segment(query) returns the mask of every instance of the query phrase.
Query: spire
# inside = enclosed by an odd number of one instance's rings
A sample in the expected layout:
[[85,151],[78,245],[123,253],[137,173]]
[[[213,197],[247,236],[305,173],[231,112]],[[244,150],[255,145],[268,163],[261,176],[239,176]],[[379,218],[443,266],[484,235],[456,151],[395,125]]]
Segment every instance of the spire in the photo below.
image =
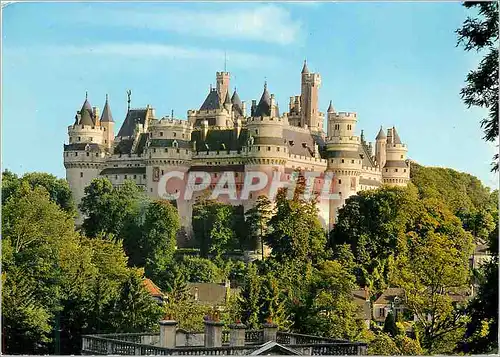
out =
[[267,89],[267,82],[265,82],[264,85],[264,90],[253,116],[257,117],[260,116],[270,116],[271,114],[271,101],[269,93]]
[[308,74],[309,72],[307,65],[307,61],[305,59],[304,62],[304,66],[303,64],[302,74]]
[[106,95],[106,99],[105,104],[101,117],[100,122],[114,122],[111,111],[109,106],[108,95],[107,93]]
[[231,98],[231,101],[233,105],[233,110],[237,110],[240,114],[243,114],[243,110],[242,109],[243,105],[241,100],[237,92],[235,87],[234,92]]
[[227,91],[226,93],[225,102],[224,100],[224,105],[230,105],[231,103],[230,94],[229,96],[229,91]]
[[376,140],[382,140],[386,139],[386,136],[382,127],[383,126],[381,126],[378,134],[376,138]]
[[395,127],[393,125],[393,131],[392,129],[393,137],[393,144],[402,144],[401,140],[399,136],[396,131]]
[[330,113],[334,113],[335,111],[332,104],[332,103],[331,99],[329,105],[327,112]]
[[88,93],[86,90],[85,100],[80,111],[80,120],[79,124],[82,125],[88,125],[93,126],[94,124],[93,116],[94,116],[93,110],[91,105],[88,100]]

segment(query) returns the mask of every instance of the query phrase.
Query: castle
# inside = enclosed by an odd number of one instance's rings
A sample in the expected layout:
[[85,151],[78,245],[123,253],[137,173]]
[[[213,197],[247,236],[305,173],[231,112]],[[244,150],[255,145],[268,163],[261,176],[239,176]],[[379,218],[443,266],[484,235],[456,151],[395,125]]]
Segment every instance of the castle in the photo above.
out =
[[[183,172],[204,171],[215,177],[225,171],[235,172],[237,186],[242,183],[247,171],[279,172],[287,177],[296,170],[320,172],[331,172],[336,176],[332,191],[339,194],[339,199],[320,204],[320,218],[326,228],[331,229],[335,222],[338,211],[348,197],[359,191],[376,188],[383,184],[405,186],[409,180],[410,172],[407,150],[394,127],[387,129],[387,135],[381,127],[374,143],[366,141],[362,131],[359,137],[356,133],[357,113],[336,111],[331,102],[327,110],[327,133],[324,132],[324,113],[319,111],[318,100],[321,78],[318,73],[311,73],[305,61],[301,73],[301,94],[290,97],[288,112],[281,114],[274,94],[270,94],[266,83],[259,101],[251,100],[249,116],[246,103],[241,100],[236,90],[230,95],[230,72],[216,72],[216,88],[211,87],[205,100],[198,110],[188,110],[186,121],[163,116],[159,119],[150,105],[145,108],[130,108],[130,92],[128,113],[116,137],[114,130],[114,121],[107,96],[102,113],[90,104],[87,96],[68,131],[69,143],[64,145],[64,162],[67,180],[77,204],[82,200],[85,188],[96,177],[106,177],[115,185],[123,184],[124,180],[133,180],[152,196],[158,197],[158,181],[164,173],[174,170]],[[196,197],[190,200],[177,199],[177,203],[182,225],[189,236],[191,229],[192,205]],[[232,204],[242,204],[246,212],[254,204],[259,194],[255,194],[248,200]]]

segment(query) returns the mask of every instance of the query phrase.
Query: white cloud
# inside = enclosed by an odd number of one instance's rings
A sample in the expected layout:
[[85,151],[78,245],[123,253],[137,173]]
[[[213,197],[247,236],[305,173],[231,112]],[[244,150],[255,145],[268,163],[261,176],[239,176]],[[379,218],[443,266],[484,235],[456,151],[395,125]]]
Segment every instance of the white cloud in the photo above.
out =
[[192,47],[185,47],[162,44],[138,43],[103,43],[90,46],[34,46],[18,48],[4,48],[4,54],[8,56],[17,56],[26,58],[35,53],[39,56],[49,56],[53,57],[70,56],[84,57],[95,56],[99,56],[99,59],[106,57],[119,60],[139,58],[144,61],[157,59],[176,60],[201,60],[221,64],[226,56],[229,67],[242,67],[246,68],[261,67],[270,67],[278,65],[281,61],[279,58],[271,56],[258,54],[234,51],[225,51],[217,49],[207,49]]
[[93,12],[83,11],[77,19],[73,17],[69,20],[73,22],[77,20],[87,24],[91,22],[96,25],[114,26],[150,29],[163,31],[174,32],[181,34],[222,39],[247,40],[287,45],[296,41],[300,35],[302,24],[298,21],[293,19],[287,9],[273,5],[261,5],[254,7],[226,7],[222,10],[214,11],[204,11],[184,10],[172,8],[168,9],[155,7],[154,11],[150,10],[113,10],[108,14],[99,13],[97,17]]

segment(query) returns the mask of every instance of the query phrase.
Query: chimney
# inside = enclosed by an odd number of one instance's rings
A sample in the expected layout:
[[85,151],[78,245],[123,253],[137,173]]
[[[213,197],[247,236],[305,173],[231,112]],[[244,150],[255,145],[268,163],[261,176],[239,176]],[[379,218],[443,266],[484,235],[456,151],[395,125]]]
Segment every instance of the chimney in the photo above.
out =
[[204,321],[205,326],[204,345],[206,347],[222,347],[222,330],[224,323],[217,321],[213,321],[210,317],[210,319]]
[[100,125],[100,113],[98,108],[97,107],[93,107],[93,114],[95,119],[96,125]]
[[208,120],[205,119],[201,121],[201,132],[202,140],[205,141],[208,133]]
[[256,100],[252,100],[251,111],[251,116],[253,117],[255,110],[257,106],[257,102]]
[[195,287],[195,291],[194,296],[195,301],[198,301],[199,299],[199,291],[198,287]]
[[167,318],[159,322],[160,326],[160,346],[166,348],[176,348],[176,333],[177,321]]
[[244,346],[245,344],[245,336],[246,326],[243,324],[239,320],[234,324],[229,325],[230,331],[230,346]]
[[242,101],[242,109],[243,117],[246,117],[246,102],[244,101]]
[[263,343],[265,343],[271,341],[276,342],[278,327],[277,325],[272,322],[271,318],[268,318],[267,322],[263,325],[263,336],[264,340]]

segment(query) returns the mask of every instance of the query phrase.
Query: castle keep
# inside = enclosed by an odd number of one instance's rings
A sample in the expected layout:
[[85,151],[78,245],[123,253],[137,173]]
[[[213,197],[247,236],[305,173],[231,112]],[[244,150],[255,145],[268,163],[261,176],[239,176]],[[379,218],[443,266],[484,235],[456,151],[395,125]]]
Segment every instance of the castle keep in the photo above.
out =
[[[409,180],[410,171],[406,148],[394,127],[385,131],[381,128],[373,143],[366,141],[362,130],[360,137],[355,134],[358,119],[356,113],[336,111],[331,102],[327,110],[327,133],[324,132],[324,113],[319,111],[318,101],[321,78],[318,73],[310,73],[305,61],[301,74],[301,94],[290,97],[287,112],[281,113],[274,95],[270,93],[265,83],[260,101],[253,100],[248,104],[241,100],[236,90],[230,95],[230,72],[216,72],[216,88],[210,88],[206,98],[198,110],[188,110],[186,121],[168,117],[157,117],[153,108],[129,108],[124,121],[115,137],[114,121],[107,97],[102,113],[90,104],[87,96],[68,131],[69,143],[64,145],[64,161],[67,179],[77,204],[84,196],[84,188],[96,177],[106,177],[115,185],[123,184],[124,180],[133,180],[152,196],[158,196],[158,182],[163,174],[172,170],[184,172],[197,171],[209,172],[215,178],[225,171],[235,172],[237,187],[243,183],[246,172],[257,171],[270,173],[278,172],[287,177],[296,170],[320,172],[333,172],[336,178],[332,191],[339,194],[339,199],[320,204],[320,217],[325,227],[331,229],[336,219],[338,211],[348,197],[362,190],[377,188],[382,184],[405,186]],[[196,195],[190,200],[177,199],[177,205],[183,226],[189,234],[191,230],[192,205],[195,201]],[[249,200],[231,203],[241,205],[247,210],[254,204],[259,194],[254,193]]]

